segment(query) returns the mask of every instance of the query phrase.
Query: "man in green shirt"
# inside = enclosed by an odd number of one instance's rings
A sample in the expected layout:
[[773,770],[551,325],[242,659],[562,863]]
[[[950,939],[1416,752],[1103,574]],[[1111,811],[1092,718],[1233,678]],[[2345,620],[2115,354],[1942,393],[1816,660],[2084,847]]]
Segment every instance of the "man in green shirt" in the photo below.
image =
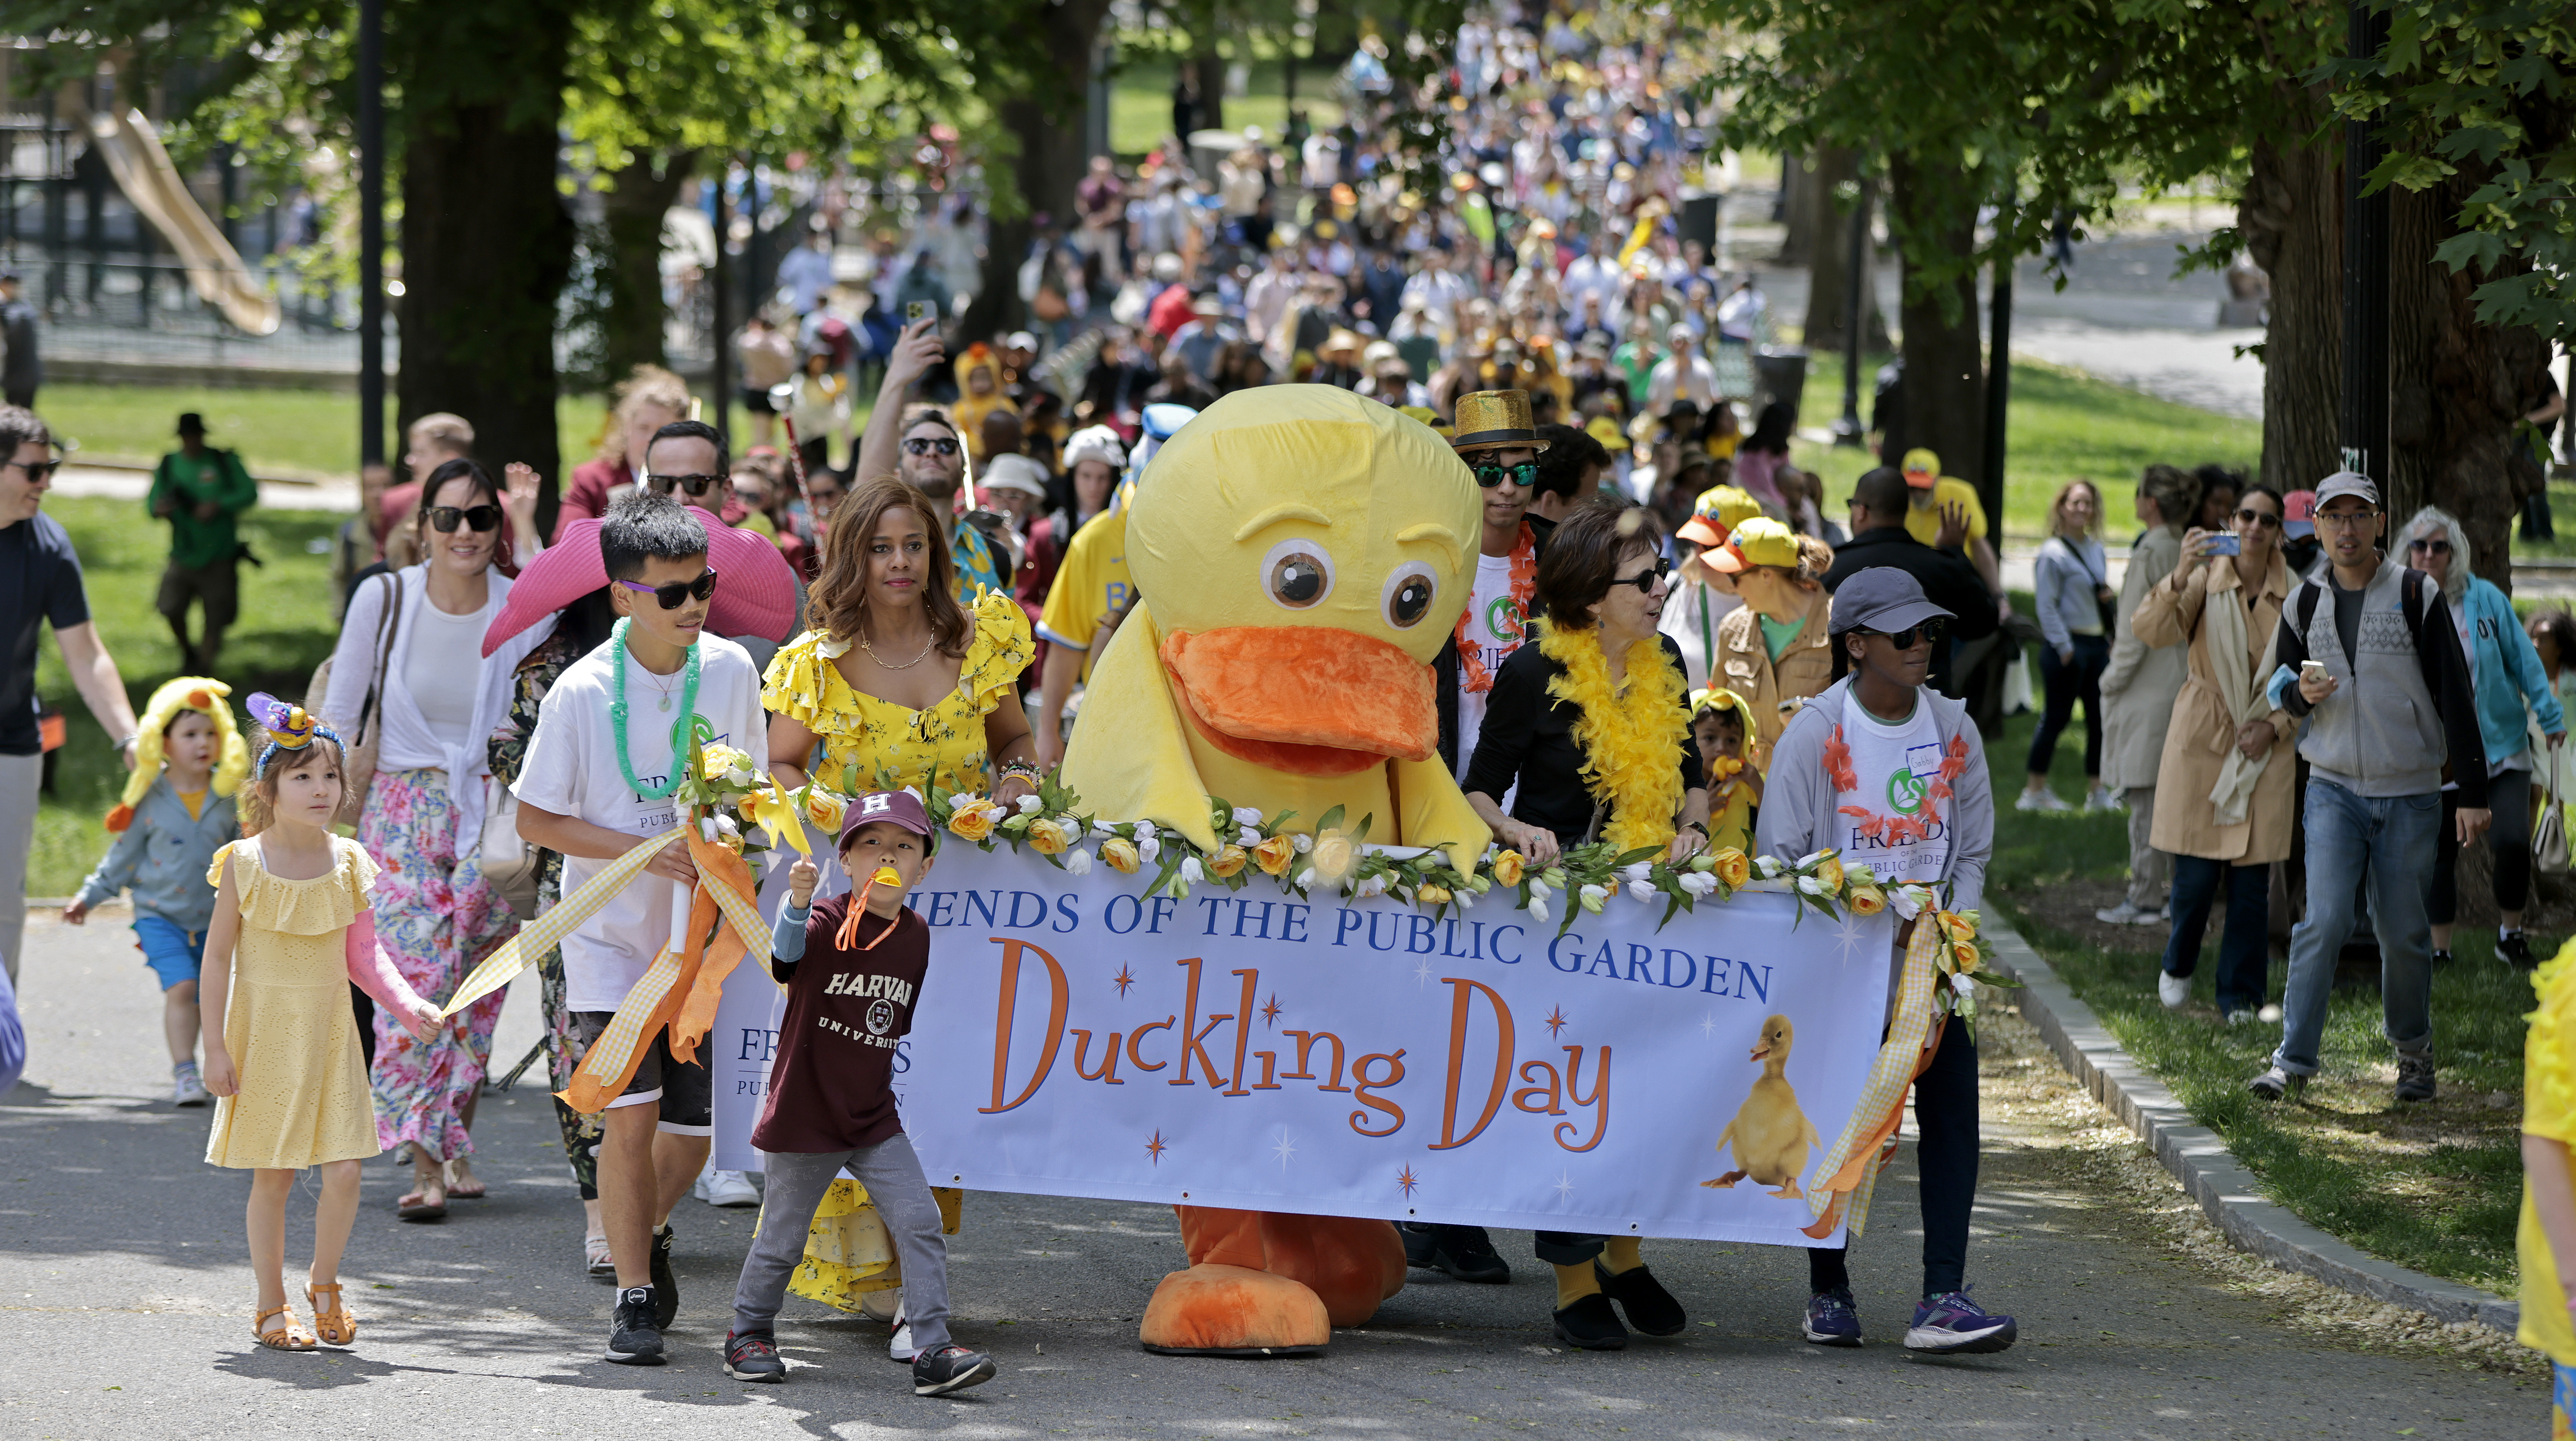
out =
[[[225,631],[238,614],[238,561],[244,552],[236,536],[235,517],[256,503],[257,487],[235,453],[206,445],[204,420],[196,413],[182,413],[176,426],[181,448],[161,457],[147,500],[152,515],[172,523],[172,552],[160,584],[156,607],[171,625],[180,651],[183,672],[212,675]],[[202,642],[191,644],[186,617],[192,603],[203,603]]]

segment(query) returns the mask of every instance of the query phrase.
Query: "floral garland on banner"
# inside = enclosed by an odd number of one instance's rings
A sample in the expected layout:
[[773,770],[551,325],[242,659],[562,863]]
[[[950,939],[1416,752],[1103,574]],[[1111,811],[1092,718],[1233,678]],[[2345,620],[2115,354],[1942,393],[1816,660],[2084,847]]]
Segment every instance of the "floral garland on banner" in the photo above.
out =
[[1622,851],[1668,845],[1675,834],[1673,818],[1684,798],[1679,766],[1686,727],[1673,723],[1683,704],[1685,681],[1653,636],[1628,647],[1625,692],[1611,682],[1607,656],[1596,630],[1568,631],[1541,619],[1538,642],[1543,654],[1565,669],[1548,682],[1547,694],[1579,708],[1570,732],[1584,759],[1581,772],[1593,797],[1611,809],[1603,837]]
[[[1521,525],[1509,561],[1509,592],[1515,615],[1525,624],[1535,600],[1535,531],[1526,521]],[[1470,624],[1477,619],[1472,604],[1461,615],[1452,633],[1460,660],[1460,686],[1463,693],[1486,694],[1493,685],[1493,671],[1483,662],[1481,646],[1470,637]]]

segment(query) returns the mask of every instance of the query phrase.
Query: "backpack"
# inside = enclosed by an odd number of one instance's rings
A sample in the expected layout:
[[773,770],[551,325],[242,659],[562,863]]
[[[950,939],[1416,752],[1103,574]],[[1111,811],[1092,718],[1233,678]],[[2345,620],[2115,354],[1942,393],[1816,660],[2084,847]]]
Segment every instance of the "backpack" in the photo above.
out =
[[[2426,651],[2423,636],[2423,624],[2428,607],[2427,588],[2431,583],[2428,574],[2409,568],[2404,571],[2401,586],[2401,599],[2409,633],[2413,640],[2420,673],[2427,691],[2438,708],[2440,702],[2440,686],[2434,656]],[[2304,639],[2310,629],[2324,584],[2316,580],[2303,581],[2297,598],[2298,616],[2298,634]],[[2456,648],[2457,636],[2446,629],[2443,637]]]

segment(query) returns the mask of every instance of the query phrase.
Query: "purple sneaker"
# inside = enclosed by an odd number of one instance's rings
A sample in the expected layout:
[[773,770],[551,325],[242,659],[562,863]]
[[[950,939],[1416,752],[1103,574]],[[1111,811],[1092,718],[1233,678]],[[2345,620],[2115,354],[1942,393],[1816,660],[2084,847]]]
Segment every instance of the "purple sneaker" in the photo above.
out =
[[1848,1288],[1835,1288],[1812,1296],[1805,1313],[1804,1339],[1813,1344],[1837,1347],[1858,1347],[1864,1343],[1853,1297]]
[[2008,1349],[2017,1337],[2017,1327],[2012,1317],[1987,1314],[1961,1289],[1919,1303],[1904,1343],[1908,1350],[1939,1355],[1990,1353]]

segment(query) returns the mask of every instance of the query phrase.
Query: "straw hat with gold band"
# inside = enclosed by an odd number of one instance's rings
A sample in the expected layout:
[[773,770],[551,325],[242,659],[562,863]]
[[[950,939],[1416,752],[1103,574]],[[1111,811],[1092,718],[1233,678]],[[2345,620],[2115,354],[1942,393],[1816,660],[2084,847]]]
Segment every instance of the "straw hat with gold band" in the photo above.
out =
[[1473,392],[1459,396],[1454,406],[1455,434],[1451,444],[1460,452],[1506,449],[1527,449],[1544,452],[1549,446],[1537,436],[1528,391],[1514,389]]

